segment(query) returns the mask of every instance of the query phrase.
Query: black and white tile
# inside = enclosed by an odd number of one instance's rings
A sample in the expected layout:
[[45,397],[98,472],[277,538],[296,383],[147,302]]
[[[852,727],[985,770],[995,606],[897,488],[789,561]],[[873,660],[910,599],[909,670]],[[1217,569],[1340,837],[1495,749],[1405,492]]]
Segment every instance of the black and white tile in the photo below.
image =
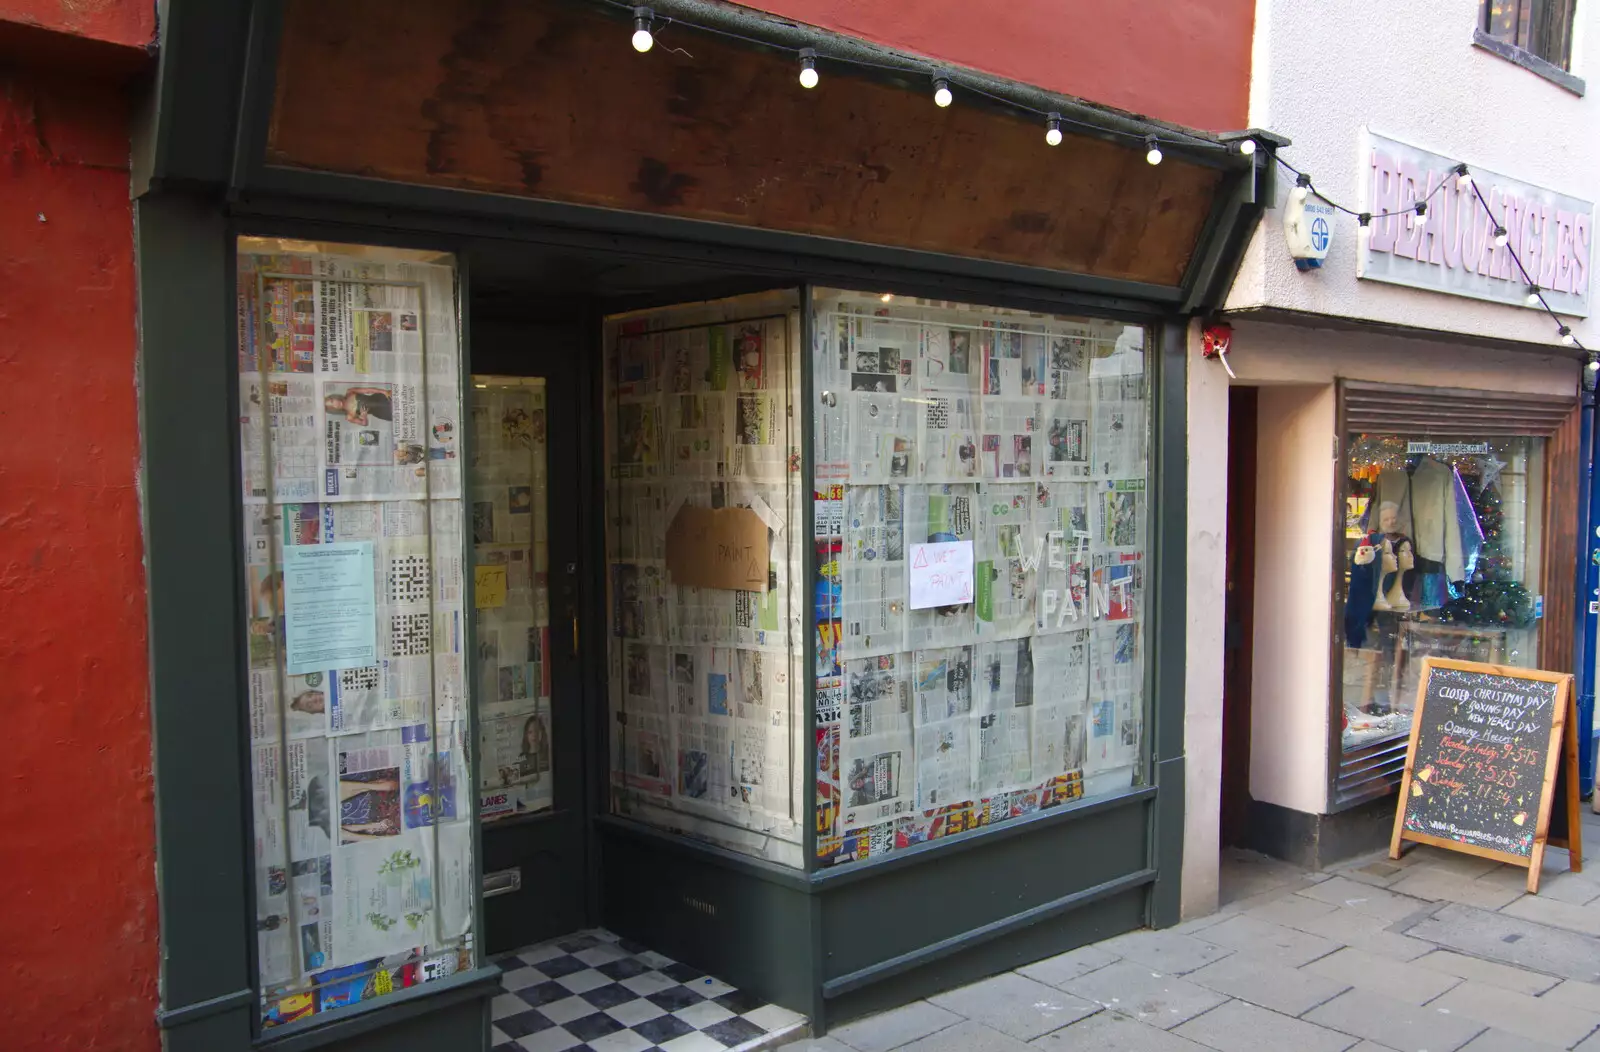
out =
[[761,1047],[783,1033],[800,1033],[805,1017],[779,1006],[764,1003],[711,976],[599,929],[537,945],[500,959],[503,992],[493,1000],[492,1052],[721,1052]]

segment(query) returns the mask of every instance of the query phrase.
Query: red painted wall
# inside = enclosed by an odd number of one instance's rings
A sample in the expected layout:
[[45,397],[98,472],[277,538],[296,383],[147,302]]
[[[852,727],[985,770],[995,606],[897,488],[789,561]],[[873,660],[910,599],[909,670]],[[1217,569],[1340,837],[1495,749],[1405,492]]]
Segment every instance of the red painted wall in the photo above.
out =
[[11,1052],[71,1050],[155,1052],[158,954],[144,585],[138,496],[139,434],[136,412],[135,282],[129,197],[127,108],[121,90],[64,74],[60,81],[13,72],[0,74],[0,397],[0,722],[5,743],[0,800],[0,1046]]
[[1254,0],[872,0],[745,0],[747,5],[802,22],[1170,122],[1213,131],[1241,129],[1247,120]]
[[154,40],[157,26],[155,0],[0,0],[0,23],[8,22],[107,43],[139,48]]

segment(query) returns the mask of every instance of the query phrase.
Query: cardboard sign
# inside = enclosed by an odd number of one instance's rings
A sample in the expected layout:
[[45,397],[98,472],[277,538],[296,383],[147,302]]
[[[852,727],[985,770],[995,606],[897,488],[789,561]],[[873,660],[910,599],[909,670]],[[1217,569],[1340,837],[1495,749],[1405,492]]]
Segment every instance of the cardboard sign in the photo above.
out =
[[[1577,807],[1577,750],[1570,675],[1427,656],[1423,666],[1391,844],[1391,857],[1398,857],[1402,840],[1417,841],[1529,868],[1528,891],[1536,894],[1546,843],[1568,848],[1572,872],[1583,868]],[[1562,819],[1552,824],[1553,807]]]
[[767,525],[752,509],[739,507],[716,509],[686,505],[679,509],[667,531],[666,542],[666,564],[672,583],[682,586],[764,592],[768,590],[770,549]]
[[474,568],[475,585],[474,590],[476,608],[481,609],[500,608],[506,606],[508,585],[507,576],[507,568],[503,565],[479,565]]
[[914,610],[971,603],[974,599],[973,544],[970,540],[957,542],[914,543],[910,545],[909,562],[909,606]]

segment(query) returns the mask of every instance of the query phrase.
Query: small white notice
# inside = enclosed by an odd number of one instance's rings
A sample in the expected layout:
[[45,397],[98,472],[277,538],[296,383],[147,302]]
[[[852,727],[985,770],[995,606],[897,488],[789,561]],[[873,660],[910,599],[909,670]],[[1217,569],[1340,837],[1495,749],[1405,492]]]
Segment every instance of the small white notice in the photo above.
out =
[[284,602],[287,669],[290,675],[376,665],[376,613],[373,541],[350,541],[286,547],[284,551]]
[[973,544],[970,540],[953,542],[915,543],[910,546],[909,605],[913,610],[970,603],[974,600]]

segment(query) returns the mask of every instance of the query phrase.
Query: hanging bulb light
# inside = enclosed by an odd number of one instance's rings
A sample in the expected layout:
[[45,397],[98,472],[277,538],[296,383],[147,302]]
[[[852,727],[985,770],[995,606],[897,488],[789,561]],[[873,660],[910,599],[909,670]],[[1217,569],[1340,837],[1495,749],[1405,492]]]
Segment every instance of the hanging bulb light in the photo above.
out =
[[1250,138],[1239,140],[1236,147],[1239,154],[1248,157],[1254,155],[1257,149],[1257,144],[1255,140]]
[[1508,230],[1502,225],[1496,224],[1493,230],[1493,244],[1497,247],[1505,247],[1508,241]]
[[1415,206],[1415,213],[1414,226],[1420,228],[1426,224],[1427,220],[1427,203],[1418,201]]
[[1590,372],[1600,372],[1600,358],[1595,355],[1591,354],[1587,363],[1587,367]]
[[1063,135],[1061,129],[1061,113],[1052,111],[1047,117],[1047,128],[1045,139],[1049,146],[1059,146],[1063,140]]
[[1293,203],[1301,205],[1308,197],[1311,184],[1311,177],[1305,173],[1297,174],[1296,185],[1290,192],[1290,198]]
[[1364,211],[1357,216],[1359,235],[1363,237],[1369,236],[1371,231],[1370,228],[1372,218],[1372,214]]
[[941,108],[949,107],[953,101],[953,96],[948,79],[943,76],[935,75],[934,80],[934,102]]
[[1162,162],[1163,154],[1159,146],[1159,143],[1155,135],[1148,135],[1145,139],[1145,144],[1147,149],[1146,158],[1147,162],[1151,165],[1158,165]]
[[631,39],[633,48],[640,53],[650,52],[654,42],[651,28],[653,23],[653,13],[651,8],[641,6],[634,9],[635,21],[635,29]]
[[892,301],[894,297],[892,293],[886,292],[881,294],[879,298],[881,302],[888,303]]
[[1570,347],[1576,346],[1577,340],[1569,326],[1562,324],[1557,331],[1563,344]]
[[801,68],[799,74],[799,82],[803,88],[812,89],[818,85],[819,77],[816,67],[816,51],[811,48],[802,48],[799,53]]
[[1528,306],[1533,307],[1539,306],[1541,302],[1541,289],[1535,284],[1530,284],[1527,289],[1527,293],[1525,301]]
[[1458,191],[1465,191],[1472,187],[1473,183],[1468,167],[1465,163],[1461,163],[1456,166],[1454,170],[1457,177],[1456,184]]

